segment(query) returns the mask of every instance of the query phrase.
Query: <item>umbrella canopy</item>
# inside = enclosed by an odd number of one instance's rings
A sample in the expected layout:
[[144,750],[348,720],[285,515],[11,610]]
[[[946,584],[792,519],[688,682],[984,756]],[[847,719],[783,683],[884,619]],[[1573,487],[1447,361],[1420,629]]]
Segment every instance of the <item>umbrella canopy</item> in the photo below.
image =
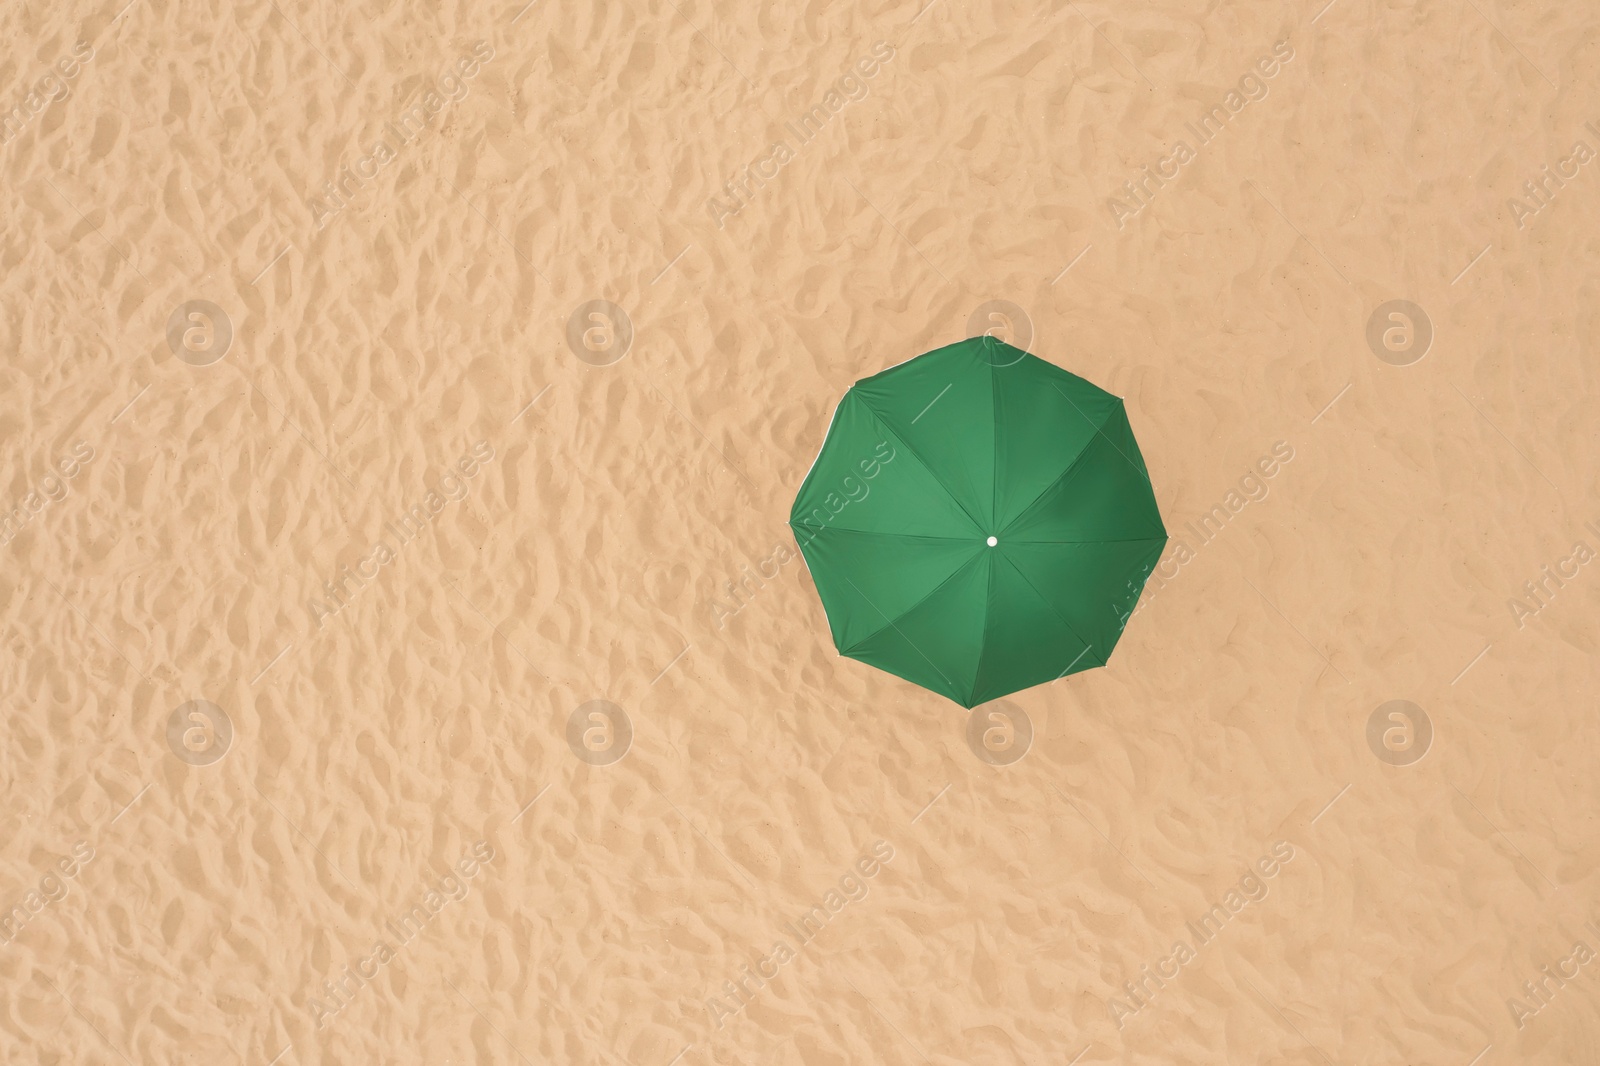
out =
[[839,652],[920,685],[969,708],[1018,690],[1105,664],[1167,539],[1144,463],[1119,398],[1041,359],[985,335],[941,348],[856,383],[844,397],[792,509],[790,524],[813,577]]

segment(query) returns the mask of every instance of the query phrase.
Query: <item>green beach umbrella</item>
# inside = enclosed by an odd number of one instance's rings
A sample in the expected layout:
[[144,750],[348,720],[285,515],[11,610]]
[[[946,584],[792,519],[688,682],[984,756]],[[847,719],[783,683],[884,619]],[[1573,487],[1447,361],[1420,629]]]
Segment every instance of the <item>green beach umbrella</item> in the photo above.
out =
[[819,593],[838,651],[970,707],[1087,668],[1105,664],[1167,539],[1146,469],[1120,398],[1036,357],[984,335],[938,349],[857,382],[838,405],[824,443],[795,500],[789,521]]

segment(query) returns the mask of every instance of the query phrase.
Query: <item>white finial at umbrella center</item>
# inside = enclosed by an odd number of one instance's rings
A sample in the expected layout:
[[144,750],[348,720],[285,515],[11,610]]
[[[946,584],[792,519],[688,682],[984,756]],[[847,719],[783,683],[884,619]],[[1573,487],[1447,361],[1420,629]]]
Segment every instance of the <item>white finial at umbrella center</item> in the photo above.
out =
[[989,547],[993,547],[997,545],[998,541],[997,537],[993,536],[989,536],[987,539],[987,544]]

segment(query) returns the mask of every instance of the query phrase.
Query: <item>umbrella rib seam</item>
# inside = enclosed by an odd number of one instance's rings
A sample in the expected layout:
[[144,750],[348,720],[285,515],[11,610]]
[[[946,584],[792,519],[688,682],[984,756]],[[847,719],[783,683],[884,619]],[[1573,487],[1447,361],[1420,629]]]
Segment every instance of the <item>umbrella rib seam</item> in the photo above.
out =
[[[1083,448],[1066,468],[1054,479],[1040,490],[1036,497],[1031,501],[1008,523],[1002,532],[1007,532],[1021,522],[1044,497],[1075,471],[1084,460],[1095,437],[1091,436],[1085,443]],[[1091,427],[1096,435],[1100,434],[1101,428],[1110,418],[1115,409],[1113,407],[1099,426],[1095,426],[1085,413],[1074,403],[1074,407]]]
[[946,495],[953,504],[969,519],[975,531],[982,535],[984,531],[984,525],[967,509],[924,456],[906,442],[882,413],[877,410],[863,394],[860,398],[864,408],[887,434],[892,437],[914,457],[927,472],[930,478]]
[[[1039,599],[1063,625],[1072,636],[1077,639],[1093,652],[1095,650],[1092,642],[1083,638],[1044,595],[1023,570],[1008,556],[1004,561],[1012,567]],[[1092,665],[1106,666],[1103,657],[1100,662]]]
[[992,558],[989,567],[988,583],[984,601],[984,622],[979,652],[973,672],[973,682],[965,704],[969,709],[976,705],[978,692],[982,682],[984,662],[990,634],[989,625],[990,617],[993,607],[993,593],[995,574],[995,567]]
[[994,517],[994,524],[998,526],[1000,519],[999,499],[1000,495],[1000,448],[999,429],[1001,424],[1000,393],[996,379],[996,368],[991,355],[988,359],[990,372],[991,402],[991,506],[990,514]]
[[[1153,484],[1149,476],[1148,469],[1135,464],[1110,437],[1103,433],[1103,428],[1110,418],[1109,414],[1107,418],[1100,426],[1096,428],[1096,433],[1102,435],[1118,454],[1144,479],[1154,495]],[[1077,409],[1083,414],[1081,409],[1059,386],[1052,382],[1052,386]],[[1125,402],[1118,398],[1115,410],[1121,409],[1126,419],[1126,407]],[[1129,427],[1130,437],[1132,436],[1131,421]],[[1084,414],[1085,419],[1088,420],[1088,416]],[[1136,450],[1138,445],[1134,442]],[[1140,457],[1142,462],[1142,453]]]
[[1012,538],[1010,544],[1043,545],[1050,544],[1057,545],[1084,546],[1092,546],[1114,544],[1131,544],[1165,542],[1170,539],[1165,533],[1159,536],[1113,539],[1083,540],[1044,540]]
[[[969,538],[957,537],[945,537],[921,534],[897,533],[857,529],[837,525],[823,526],[803,543],[808,544],[824,534],[829,532],[854,534],[859,536],[893,538],[904,538],[935,541],[954,544],[962,544],[969,543]],[[800,532],[792,520],[788,525],[792,532]]]
[[885,619],[886,624],[853,644],[841,653],[851,655],[859,650],[865,644],[879,636],[891,627],[934,668],[941,678],[954,690],[954,684],[922,649],[899,629],[898,622],[923,605],[982,556],[975,555],[963,563],[918,601],[908,607],[893,620],[867,596],[847,575],[846,580],[879,615]]

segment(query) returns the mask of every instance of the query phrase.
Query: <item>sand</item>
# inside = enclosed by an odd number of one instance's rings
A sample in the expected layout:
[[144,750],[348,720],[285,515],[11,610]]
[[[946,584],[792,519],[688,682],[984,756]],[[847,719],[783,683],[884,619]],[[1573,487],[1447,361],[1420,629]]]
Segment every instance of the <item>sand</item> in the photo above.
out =
[[[5,728],[0,734],[0,1059],[7,1063],[1224,1064],[1600,1062],[1595,610],[1600,598],[1595,289],[1600,137],[1597,16],[1582,4],[899,4],[309,5],[114,4],[12,5],[2,16],[5,370],[0,378],[0,616]],[[838,399],[854,380],[985,327],[1124,397],[1173,541],[1109,665],[967,711],[837,653],[785,518]]]

